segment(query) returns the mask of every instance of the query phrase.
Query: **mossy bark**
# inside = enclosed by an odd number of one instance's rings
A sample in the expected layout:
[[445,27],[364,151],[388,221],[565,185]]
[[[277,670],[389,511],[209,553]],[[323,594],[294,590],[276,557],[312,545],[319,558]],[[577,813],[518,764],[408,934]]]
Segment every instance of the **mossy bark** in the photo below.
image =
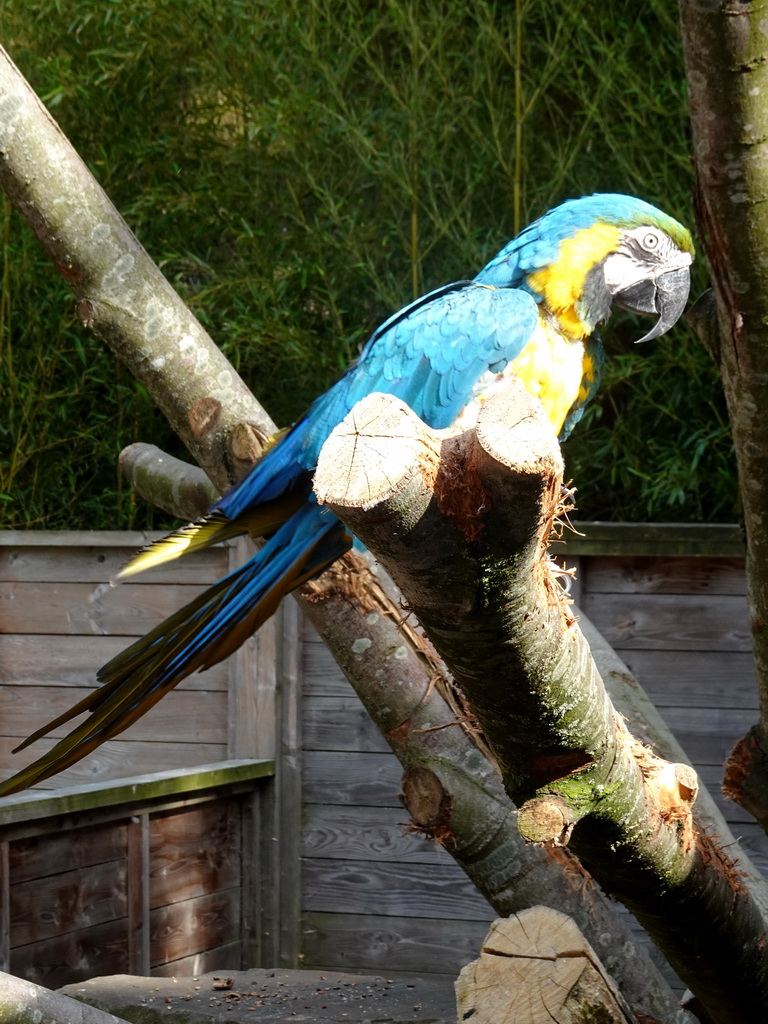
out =
[[570,845],[601,885],[631,907],[715,1022],[746,1024],[768,1005],[768,968],[763,952],[766,940],[765,893],[762,883],[742,877],[717,841],[695,830],[690,809],[696,794],[695,776],[687,766],[664,762],[631,737],[610,704],[584,640],[557,587],[544,550],[560,485],[559,452],[543,412],[520,387],[501,394],[483,406],[476,432],[449,438],[426,429],[403,404],[387,396],[368,396],[326,442],[316,476],[316,492],[376,554],[397,583],[471,705],[499,763],[507,791],[520,809],[520,820],[529,838]]
[[692,125],[699,235],[709,265],[717,309],[717,331],[708,316],[702,334],[720,368],[732,426],[739,472],[747,546],[749,610],[760,699],[760,720],[735,749],[726,767],[725,792],[752,812],[768,831],[768,414],[768,203],[768,39],[763,6],[734,0],[681,0],[680,6]]

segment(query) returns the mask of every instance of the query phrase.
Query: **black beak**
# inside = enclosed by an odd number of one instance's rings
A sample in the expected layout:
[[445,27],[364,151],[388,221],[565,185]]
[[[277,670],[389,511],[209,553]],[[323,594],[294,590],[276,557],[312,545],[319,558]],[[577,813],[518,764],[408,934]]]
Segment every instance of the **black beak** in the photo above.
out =
[[661,336],[675,324],[684,311],[690,288],[690,274],[688,266],[671,271],[654,278],[648,278],[628,287],[614,296],[614,304],[631,312],[642,314],[657,314],[659,319],[650,332],[635,343],[641,343]]

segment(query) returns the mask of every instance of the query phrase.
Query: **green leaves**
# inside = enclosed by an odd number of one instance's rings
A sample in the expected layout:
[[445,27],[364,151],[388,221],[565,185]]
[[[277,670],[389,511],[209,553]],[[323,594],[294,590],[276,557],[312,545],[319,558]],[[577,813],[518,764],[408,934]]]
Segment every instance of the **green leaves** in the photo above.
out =
[[[523,224],[566,197],[598,191],[634,192],[690,225],[687,111],[675,13],[664,0],[651,0],[640,13],[619,2],[439,3],[435,0],[349,0],[273,0],[100,2],[93,0],[0,2],[5,45],[156,260],[279,423],[289,423],[335,379],[375,326],[419,292],[475,273],[515,232],[515,196]],[[147,437],[178,451],[160,417],[71,316],[71,302],[32,241],[2,207],[0,229],[4,244],[0,388],[11,396],[12,414],[2,430],[2,489],[18,498],[0,509],[4,526],[160,526],[159,513],[130,506],[115,473],[115,455],[124,444]],[[680,330],[641,351],[613,327],[607,332],[610,365],[600,404],[565,446],[579,490],[580,516],[628,518],[733,516],[729,442],[712,372]],[[60,459],[79,469],[63,475],[51,467]]]

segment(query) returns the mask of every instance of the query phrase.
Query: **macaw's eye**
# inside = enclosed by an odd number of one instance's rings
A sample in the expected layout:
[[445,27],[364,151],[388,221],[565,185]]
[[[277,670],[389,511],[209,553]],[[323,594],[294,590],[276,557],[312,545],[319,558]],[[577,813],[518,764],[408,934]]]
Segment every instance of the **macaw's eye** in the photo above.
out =
[[649,231],[644,236],[642,242],[643,247],[647,250],[654,250],[658,245],[660,240],[657,232]]

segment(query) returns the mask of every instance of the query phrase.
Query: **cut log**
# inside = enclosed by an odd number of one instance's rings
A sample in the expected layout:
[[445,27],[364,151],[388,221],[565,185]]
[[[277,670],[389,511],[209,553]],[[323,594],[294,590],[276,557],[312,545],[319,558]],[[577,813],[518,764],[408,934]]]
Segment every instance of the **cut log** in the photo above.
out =
[[571,918],[549,907],[535,906],[510,917],[495,921],[485,940],[480,957],[463,969],[456,983],[458,1022],[472,1019],[472,1024],[598,1024],[638,1024],[634,1016],[590,945]]

